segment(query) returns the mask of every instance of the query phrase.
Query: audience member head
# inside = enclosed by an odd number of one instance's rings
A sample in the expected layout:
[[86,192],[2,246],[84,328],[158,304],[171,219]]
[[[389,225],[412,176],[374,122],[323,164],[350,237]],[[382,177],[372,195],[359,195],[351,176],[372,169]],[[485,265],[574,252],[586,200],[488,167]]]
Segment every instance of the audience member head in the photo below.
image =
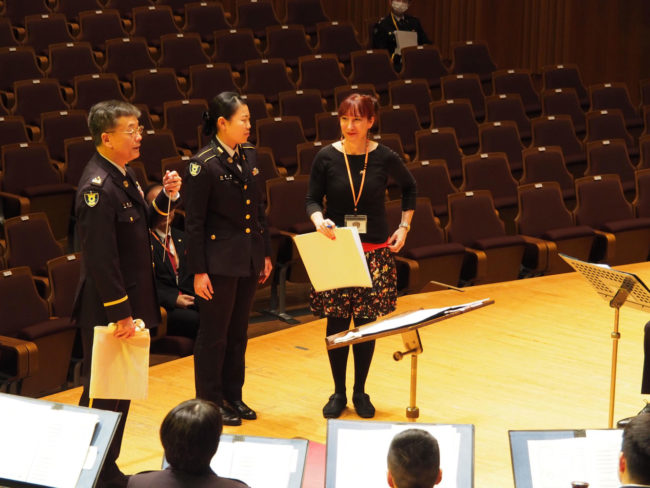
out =
[[395,488],[431,488],[442,480],[442,472],[440,468],[440,453],[437,440],[427,431],[420,429],[407,429],[394,437],[390,445],[387,458],[388,466],[387,478],[389,486]]
[[209,469],[211,459],[216,453],[223,427],[221,414],[218,407],[214,403],[198,399],[192,399],[184,402],[173,408],[167,415],[163,421],[160,430],[160,436],[166,458],[172,468],[191,473],[202,473]]
[[361,138],[365,141],[368,132],[373,125],[375,120],[375,109],[377,102],[374,98],[368,95],[362,95],[354,92],[341,102],[338,109],[338,113],[342,136],[347,140],[354,141]]
[[633,418],[625,427],[623,433],[622,451],[619,460],[619,478],[623,484],[631,484],[650,485],[650,413],[644,413]]
[[389,0],[390,7],[393,14],[401,17],[407,10],[410,4],[410,0]]
[[225,143],[234,148],[237,144],[241,144],[247,141],[250,134],[250,113],[246,101],[241,98],[240,95],[234,92],[222,92],[216,96],[209,102],[209,111],[204,113],[204,124],[203,131],[205,135],[210,136],[216,135]]

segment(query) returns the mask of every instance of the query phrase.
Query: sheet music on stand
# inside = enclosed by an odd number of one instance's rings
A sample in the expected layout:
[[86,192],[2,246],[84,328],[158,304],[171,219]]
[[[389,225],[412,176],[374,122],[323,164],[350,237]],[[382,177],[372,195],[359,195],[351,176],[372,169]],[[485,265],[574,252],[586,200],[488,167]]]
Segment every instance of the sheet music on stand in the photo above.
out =
[[560,253],[560,255],[566,262],[587,279],[596,291],[604,300],[609,301],[615,296],[619,289],[623,286],[627,287],[629,291],[625,304],[644,311],[650,312],[650,290],[636,274],[614,269],[605,264],[588,263]]
[[[221,434],[217,451],[210,463],[212,470],[220,476],[241,480],[253,488],[261,487],[268,488],[301,488],[305,466],[308,444],[308,439],[292,439],[261,437],[256,436]],[[169,465],[163,456],[162,468],[166,469]]]
[[474,426],[470,424],[435,424],[396,422],[328,420],[327,435],[326,488],[349,488],[386,486],[386,458],[390,443],[396,434],[407,429],[416,428],[426,430],[436,438],[440,447],[442,476],[442,481],[436,488],[473,488],[474,454]]
[[494,303],[491,299],[487,298],[471,302],[441,308],[421,309],[402,313],[380,320],[327,337],[326,340],[328,349],[339,347],[352,343],[362,342],[414,329],[470,311]]
[[75,488],[94,486],[120,417],[121,413],[63,404],[0,393],[0,486]]
[[622,430],[612,429],[591,429],[589,430],[553,430],[509,431],[510,446],[515,488],[554,488],[563,487],[570,488],[572,481],[587,481],[590,488],[618,488],[620,484],[618,478],[618,458],[621,448]]

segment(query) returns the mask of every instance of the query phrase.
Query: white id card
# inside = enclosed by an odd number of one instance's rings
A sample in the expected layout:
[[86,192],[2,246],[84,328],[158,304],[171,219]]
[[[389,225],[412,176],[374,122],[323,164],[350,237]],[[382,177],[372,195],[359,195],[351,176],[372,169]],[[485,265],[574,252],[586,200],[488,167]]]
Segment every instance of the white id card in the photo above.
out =
[[363,234],[367,233],[367,215],[348,215],[350,214],[344,216],[345,227],[352,227],[356,228],[359,234]]

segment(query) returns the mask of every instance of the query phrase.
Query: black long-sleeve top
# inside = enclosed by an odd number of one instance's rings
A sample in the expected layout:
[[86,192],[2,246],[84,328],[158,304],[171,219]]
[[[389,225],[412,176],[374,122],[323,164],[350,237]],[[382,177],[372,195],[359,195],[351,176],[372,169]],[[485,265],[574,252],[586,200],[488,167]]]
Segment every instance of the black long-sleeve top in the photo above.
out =
[[[385,193],[390,175],[402,189],[402,210],[414,210],[417,194],[415,180],[398,154],[380,143],[375,150],[369,151],[367,173],[363,189],[356,213],[367,216],[367,233],[359,235],[363,243],[384,243],[390,235],[386,219],[385,204]],[[330,144],[318,152],[313,162],[308,193],[306,199],[306,209],[309,216],[318,211],[322,212],[339,227],[344,227],[344,215],[354,214],[354,203],[343,153]],[[365,156],[366,155],[348,155],[355,192],[358,196]],[[326,199],[326,210],[324,211],[324,199]]]

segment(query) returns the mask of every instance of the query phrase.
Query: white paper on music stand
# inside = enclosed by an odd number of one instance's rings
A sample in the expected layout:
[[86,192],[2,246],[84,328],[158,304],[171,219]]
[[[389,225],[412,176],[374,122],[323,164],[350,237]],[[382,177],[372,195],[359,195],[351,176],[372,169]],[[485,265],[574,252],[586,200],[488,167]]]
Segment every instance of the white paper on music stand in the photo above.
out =
[[40,405],[12,399],[1,398],[0,403],[0,431],[2,435],[0,439],[0,477],[20,481],[58,488],[74,488],[84,465],[88,451],[98,419],[98,415],[58,409],[52,409],[51,405]]
[[256,442],[250,440],[245,441],[223,442],[219,444],[218,450],[211,462],[212,469],[221,476],[235,478],[243,481],[253,488],[259,487],[270,488],[286,488],[289,484],[290,477],[297,469],[299,452],[294,446],[286,444]]
[[485,302],[488,299],[484,299],[473,302],[452,306],[439,308],[423,309],[397,315],[387,319],[377,321],[365,326],[358,330],[351,330],[344,335],[333,340],[334,345],[335,344],[383,332],[404,328],[429,320],[451,313],[478,306]]
[[619,484],[617,477],[618,456],[621,446],[621,430],[593,430],[587,432],[585,437],[545,440],[528,440],[530,469],[533,488],[555,488],[559,486],[570,486],[572,481],[588,481],[590,488],[617,488]]
[[386,458],[389,446],[394,436],[401,431],[411,428],[419,428],[429,431],[438,441],[440,447],[441,457],[440,466],[443,472],[442,482],[436,488],[456,488],[457,473],[460,445],[460,433],[452,426],[444,426],[417,424],[412,425],[395,425],[387,429],[364,429],[342,428],[338,429],[336,461],[336,478],[334,484],[337,488],[356,488],[362,486],[386,486],[386,470],[381,468],[386,466]]
[[336,239],[332,240],[318,232],[297,235],[293,238],[306,269],[313,287],[317,292],[340,288],[355,287],[372,287],[372,282],[358,232],[356,228],[334,228]]
[[395,53],[399,55],[401,54],[401,50],[404,48],[418,45],[417,38],[417,32],[407,31],[395,30],[396,46]]

